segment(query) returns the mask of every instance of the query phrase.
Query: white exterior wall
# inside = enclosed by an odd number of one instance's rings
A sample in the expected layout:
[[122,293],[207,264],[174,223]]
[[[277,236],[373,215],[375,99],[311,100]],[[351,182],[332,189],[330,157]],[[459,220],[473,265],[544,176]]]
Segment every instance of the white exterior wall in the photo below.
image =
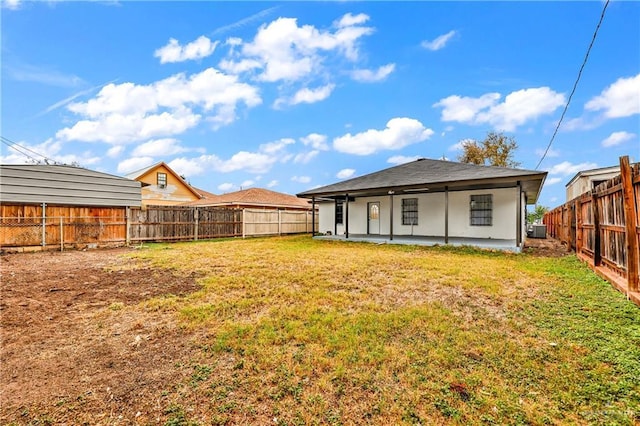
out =
[[[456,237],[506,239],[516,239],[517,227],[517,208],[518,188],[449,192],[449,237]],[[406,235],[440,236],[445,234],[445,193],[434,193],[432,194],[399,194],[393,196],[394,207],[393,212],[393,235]],[[390,210],[389,208],[390,196],[357,198],[349,204],[349,234],[367,234],[367,206],[369,202],[380,202],[380,234],[389,235]],[[484,194],[493,194],[492,226],[470,226],[470,195],[481,195]],[[320,203],[319,208],[319,233],[334,233],[335,203]],[[418,226],[402,225],[402,202],[403,198],[418,198]],[[522,236],[526,235],[524,194],[522,194]],[[344,235],[344,225],[338,225],[337,235]],[[345,219],[347,210],[345,202],[344,209]]]
[[[503,189],[479,190],[470,191],[449,192],[449,236],[454,237],[481,238],[506,239],[516,239],[516,231],[518,188],[507,188]],[[492,215],[492,226],[470,226],[470,195],[483,195],[485,194],[493,194],[492,205],[493,210]]]

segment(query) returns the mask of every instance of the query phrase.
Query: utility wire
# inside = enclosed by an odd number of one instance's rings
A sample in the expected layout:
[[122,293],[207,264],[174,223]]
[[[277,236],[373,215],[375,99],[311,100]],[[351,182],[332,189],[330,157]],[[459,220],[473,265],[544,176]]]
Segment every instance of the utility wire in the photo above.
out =
[[58,164],[58,162],[39,153],[31,149],[21,145],[3,136],[0,136],[0,141],[4,144],[37,163],[41,163],[43,161],[34,157],[27,152],[29,152],[43,158],[46,164]]
[[600,27],[603,21],[607,7],[608,7],[610,0],[607,0],[603,7],[600,18],[595,30],[584,59],[579,71],[575,82],[566,104],[552,136],[544,153],[535,168],[537,170],[546,156],[555,138],[561,124],[563,120],[581,77],[584,68],[587,62],[590,52],[594,44]]

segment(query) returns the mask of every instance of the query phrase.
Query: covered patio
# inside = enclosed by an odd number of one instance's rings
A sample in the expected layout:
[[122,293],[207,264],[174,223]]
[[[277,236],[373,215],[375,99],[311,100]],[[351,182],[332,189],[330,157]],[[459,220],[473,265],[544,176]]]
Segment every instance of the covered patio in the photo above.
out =
[[471,246],[483,249],[493,250],[508,251],[516,253],[520,253],[521,249],[517,244],[516,240],[502,239],[471,238],[455,237],[449,237],[447,242],[444,237],[430,236],[419,236],[415,235],[411,236],[359,234],[349,234],[348,237],[345,235],[316,235],[313,239],[324,240],[362,242],[378,244],[420,245],[425,246],[447,245],[458,246]]

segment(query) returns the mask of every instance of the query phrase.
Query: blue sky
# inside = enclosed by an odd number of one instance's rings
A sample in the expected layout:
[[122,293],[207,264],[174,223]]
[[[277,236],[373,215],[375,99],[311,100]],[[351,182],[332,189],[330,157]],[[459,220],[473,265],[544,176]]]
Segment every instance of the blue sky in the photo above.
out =
[[[457,159],[461,140],[482,140],[488,131],[502,131],[520,144],[514,158],[526,169],[535,169],[561,115],[603,8],[603,2],[281,2],[28,2],[2,0],[1,136],[58,161],[121,175],[163,160],[198,187],[218,194],[252,186],[293,193],[371,172],[420,157]],[[539,202],[551,208],[565,201],[565,183],[579,170],[618,164],[621,154],[640,160],[640,2],[612,1],[560,131],[540,169],[550,172]],[[2,144],[1,163],[29,161]]]

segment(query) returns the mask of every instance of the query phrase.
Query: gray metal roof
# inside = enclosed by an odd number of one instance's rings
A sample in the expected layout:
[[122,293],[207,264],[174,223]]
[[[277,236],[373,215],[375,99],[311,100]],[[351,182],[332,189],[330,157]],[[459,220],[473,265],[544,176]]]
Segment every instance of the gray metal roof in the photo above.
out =
[[519,181],[527,195],[527,202],[532,203],[536,201],[547,172],[499,167],[485,166],[430,159],[420,159],[415,161],[388,168],[380,171],[333,184],[305,191],[296,195],[303,198],[337,196],[346,194],[355,195],[378,195],[393,191],[413,190],[417,191],[421,189],[425,192],[434,192],[443,191],[445,186],[450,190],[462,190],[478,188],[494,188],[514,186]]
[[24,164],[22,165],[0,165],[0,202],[5,203],[67,205],[98,206],[120,207],[125,206],[141,206],[140,182],[121,177],[77,167],[58,165],[40,165]]

